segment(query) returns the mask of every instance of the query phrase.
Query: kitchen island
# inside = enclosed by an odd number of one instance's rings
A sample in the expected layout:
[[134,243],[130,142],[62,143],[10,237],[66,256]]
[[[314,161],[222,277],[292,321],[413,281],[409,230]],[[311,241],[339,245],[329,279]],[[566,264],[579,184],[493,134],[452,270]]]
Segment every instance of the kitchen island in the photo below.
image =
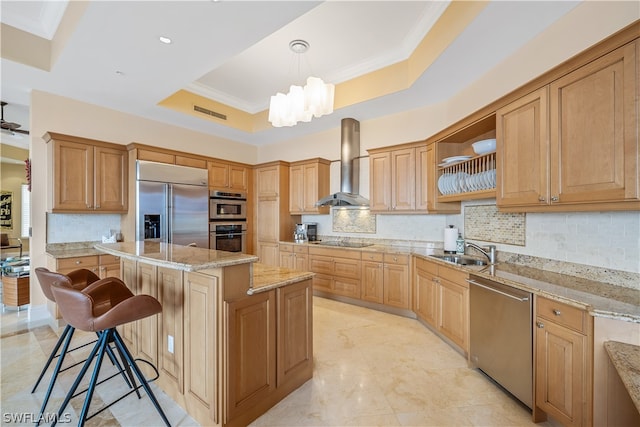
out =
[[124,242],[95,245],[96,250],[120,257],[122,279],[134,294],[148,294],[157,298],[164,308],[160,315],[122,326],[120,332],[133,354],[154,364],[160,373],[157,384],[202,425],[247,425],[312,377],[313,362],[312,339],[312,273],[269,267],[257,263],[257,256],[153,242]]

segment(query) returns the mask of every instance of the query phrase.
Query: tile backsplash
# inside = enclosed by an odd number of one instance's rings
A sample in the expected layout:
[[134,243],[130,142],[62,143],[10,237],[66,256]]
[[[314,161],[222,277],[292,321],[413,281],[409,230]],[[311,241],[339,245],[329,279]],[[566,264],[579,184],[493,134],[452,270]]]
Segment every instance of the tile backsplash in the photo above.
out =
[[465,238],[489,242],[511,244],[509,245],[525,246],[526,238],[526,215],[523,213],[507,213],[499,212],[495,205],[481,205],[477,206],[467,205],[464,209],[464,230]]
[[110,230],[119,231],[121,228],[121,215],[117,214],[57,214],[47,213],[47,244],[90,241],[101,241],[103,235],[106,236]]
[[371,213],[369,209],[338,209],[331,209],[333,232],[360,233],[376,233],[376,215]]

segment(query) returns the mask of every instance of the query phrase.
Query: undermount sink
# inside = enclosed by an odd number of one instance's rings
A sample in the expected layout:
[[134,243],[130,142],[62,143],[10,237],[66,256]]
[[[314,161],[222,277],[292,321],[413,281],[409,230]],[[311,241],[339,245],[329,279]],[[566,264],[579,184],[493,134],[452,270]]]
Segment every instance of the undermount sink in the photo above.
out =
[[429,255],[429,256],[445,261],[453,263],[460,265],[472,265],[483,266],[489,264],[484,260],[463,255],[446,254],[444,255]]
[[318,244],[316,245],[327,246],[335,246],[339,247],[358,248],[362,248],[374,245],[370,243],[345,242],[341,241],[319,241],[312,244]]

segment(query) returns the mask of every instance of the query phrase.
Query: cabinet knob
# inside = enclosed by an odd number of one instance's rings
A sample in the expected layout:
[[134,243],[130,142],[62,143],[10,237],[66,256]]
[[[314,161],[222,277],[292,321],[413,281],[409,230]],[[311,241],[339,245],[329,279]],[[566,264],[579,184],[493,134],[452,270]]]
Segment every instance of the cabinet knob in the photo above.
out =
[[536,322],[536,326],[539,328],[544,328],[544,324],[541,322]]
[[394,258],[393,258],[396,263],[398,259],[398,258],[394,256]]
[[559,316],[561,315],[561,311],[557,309],[553,309],[552,311],[554,315]]
[[538,199],[540,202],[545,202],[546,200],[547,199],[543,196],[539,196]]
[[559,197],[557,196],[552,196],[551,199],[552,202],[557,202],[559,201]]
[[98,204],[94,207],[97,209],[101,208],[100,207],[100,205]]
[[77,265],[79,265],[83,262],[79,260],[78,260],[74,263]]

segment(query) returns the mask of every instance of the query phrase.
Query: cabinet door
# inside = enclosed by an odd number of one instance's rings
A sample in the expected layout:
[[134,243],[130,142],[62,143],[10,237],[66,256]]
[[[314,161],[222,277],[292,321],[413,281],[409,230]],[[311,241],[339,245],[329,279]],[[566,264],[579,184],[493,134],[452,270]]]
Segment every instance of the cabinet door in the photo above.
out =
[[[158,316],[151,316],[137,321],[138,355],[142,358],[157,366],[158,350]],[[156,266],[144,263],[137,263],[137,286],[138,294],[146,294],[157,298],[157,271],[158,267]],[[144,371],[144,363],[141,367]]]
[[189,413],[193,411],[198,414],[194,418],[199,420],[209,418],[212,425],[218,424],[218,395],[217,391],[218,345],[217,317],[220,310],[218,304],[220,284],[217,277],[204,275],[192,272],[186,272],[184,278],[184,389],[184,395]]
[[68,210],[80,211],[93,210],[93,204],[94,196],[93,192],[94,186],[93,182],[94,174],[93,147],[89,145],[61,140],[54,140],[54,177],[53,181],[54,185],[53,210],[63,211]]
[[280,267],[285,268],[291,269],[295,268],[294,265],[294,254],[289,252],[283,252],[281,250],[279,254],[280,258],[280,264],[279,262]]
[[587,377],[586,366],[586,337],[582,335],[539,317],[537,318],[536,339],[536,405],[556,418],[565,426],[581,426],[585,417],[584,410],[590,397],[585,394]]
[[303,164],[290,167],[290,179],[289,183],[290,187],[290,198],[289,209],[291,214],[300,214],[304,213],[305,195],[305,181],[304,183],[305,176]]
[[[432,170],[435,163],[431,166],[429,164],[430,158],[428,152],[427,145],[421,147],[417,147],[415,150],[416,167],[415,165],[415,209],[421,211],[425,211],[429,209],[429,198],[431,190],[430,182],[429,171]],[[433,146],[431,146],[431,150],[433,151]],[[433,195],[431,198],[434,199]]]
[[548,176],[549,178],[548,159],[548,88],[545,87],[518,100],[497,111],[496,116],[497,125],[496,129],[497,191],[496,196],[498,206],[515,206],[547,204],[549,200]]
[[363,261],[362,266],[361,300],[364,300],[382,304],[384,302],[383,287],[384,280],[383,275],[383,264],[379,262],[375,262]]
[[180,395],[184,393],[183,384],[184,379],[183,372],[184,361],[183,350],[183,314],[184,296],[182,271],[158,266],[157,275],[158,299],[162,306],[162,312],[158,316],[159,329],[158,344],[158,369],[160,373],[159,384],[164,388],[176,391]]
[[466,287],[446,280],[440,279],[439,296],[440,304],[439,321],[438,330],[465,351],[468,351],[468,288]]
[[277,197],[279,194],[279,166],[274,166],[272,167],[266,167],[257,169],[256,172],[255,181],[257,189],[257,197]]
[[[137,322],[130,322],[118,327],[123,340],[134,357],[137,357],[138,351],[138,345],[137,332],[138,334]],[[131,260],[121,259],[122,281],[127,285],[129,289],[134,295],[138,294],[136,276],[137,278],[136,262]]]
[[94,191],[95,203],[95,210],[114,212],[126,212],[128,205],[128,154],[126,151],[97,146],[94,147],[95,173],[95,187]]
[[303,194],[303,211],[306,213],[311,213],[318,212],[318,208],[314,205],[320,198],[329,194],[329,189],[328,185],[323,185],[322,187],[326,189],[326,193],[320,194],[319,193],[321,187],[320,183],[320,172],[318,163],[312,163],[303,165],[303,181],[304,185]]
[[278,324],[277,337],[278,343],[277,366],[277,386],[281,387],[285,382],[311,378],[313,367],[313,343],[312,294],[311,279],[302,282],[277,289],[278,315]]
[[408,265],[384,264],[384,304],[387,305],[399,308],[410,309],[410,291],[408,271]]
[[295,253],[294,256],[293,268],[300,271],[309,271],[308,255],[305,254]]
[[258,242],[258,256],[261,263],[272,266],[279,266],[280,260],[279,254],[278,243],[264,242]]
[[207,161],[209,187],[214,188],[221,188],[225,189],[229,187],[229,165],[221,162]]
[[360,279],[355,279],[344,277],[335,276],[333,280],[331,291],[332,293],[356,299],[359,299],[361,295],[361,284]]
[[280,222],[279,215],[279,203],[277,199],[264,199],[257,202],[258,213],[257,218],[257,238],[258,242],[270,242],[275,243],[279,241],[279,226]]
[[387,211],[391,209],[391,152],[371,154],[369,158],[370,170],[370,207],[371,211]]
[[434,327],[437,327],[438,303],[438,293],[439,285],[435,277],[429,273],[420,269],[416,269],[415,282],[414,310],[418,317]]
[[247,191],[248,187],[248,172],[247,168],[242,166],[236,165],[229,165],[229,188],[233,190]]
[[391,209],[394,211],[415,211],[415,148],[407,148],[409,149],[395,150],[391,152],[391,164],[392,168],[391,177],[392,190],[391,199]]
[[275,289],[225,304],[228,325],[227,348],[228,379],[227,390],[227,422],[266,398],[276,388],[276,308]]
[[550,84],[550,125],[552,130],[550,139],[551,157],[551,202],[556,204],[634,200],[640,198],[638,187],[638,149],[637,118],[638,76],[637,43],[630,43],[588,64]]

